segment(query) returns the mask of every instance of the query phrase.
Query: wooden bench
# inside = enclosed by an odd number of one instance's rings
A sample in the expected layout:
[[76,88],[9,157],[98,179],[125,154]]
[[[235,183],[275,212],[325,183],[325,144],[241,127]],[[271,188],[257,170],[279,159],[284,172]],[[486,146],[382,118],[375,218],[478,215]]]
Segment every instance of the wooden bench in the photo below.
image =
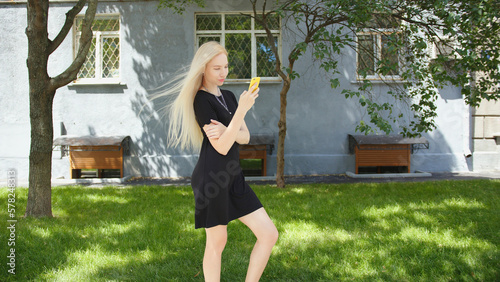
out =
[[267,154],[271,155],[274,148],[274,137],[271,135],[251,135],[249,143],[244,145],[239,145],[240,155],[240,159],[261,159],[261,176],[267,176]]
[[429,143],[424,137],[416,138],[405,138],[400,135],[349,135],[349,146],[350,152],[355,154],[355,173],[358,175],[360,167],[376,167],[379,174],[381,171],[381,167],[405,167],[408,174],[411,170],[411,155],[416,148],[428,148]]
[[54,140],[54,146],[65,146],[69,149],[70,172],[71,178],[80,178],[82,175],[82,169],[93,169],[97,170],[97,177],[100,178],[103,176],[103,170],[119,170],[120,178],[123,178],[123,161],[124,153],[128,153],[128,145],[130,138],[129,136],[113,136],[105,137],[89,136],[71,137],[63,136]]

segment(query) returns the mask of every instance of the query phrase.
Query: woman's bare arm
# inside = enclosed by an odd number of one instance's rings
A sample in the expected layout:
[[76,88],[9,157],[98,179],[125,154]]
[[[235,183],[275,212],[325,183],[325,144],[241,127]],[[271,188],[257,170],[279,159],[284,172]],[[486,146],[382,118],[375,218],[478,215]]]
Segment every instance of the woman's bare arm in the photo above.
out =
[[245,122],[244,120],[241,127],[237,135],[236,142],[241,145],[246,144],[248,144],[250,139],[250,134]]
[[[210,124],[205,126],[204,129],[207,136],[209,138],[219,139],[220,137],[224,132],[227,128],[225,125],[220,122],[216,120],[211,120]],[[237,134],[236,139],[235,141],[239,144],[248,144],[250,136],[250,134],[245,122],[244,120],[238,133]]]
[[[223,155],[227,155],[234,143],[239,141],[248,143],[249,137],[248,129],[244,122],[244,118],[249,109],[252,107],[255,102],[255,100],[258,96],[259,89],[253,92],[245,91],[241,94],[238,107],[230,123],[224,132],[220,136],[219,138],[211,137],[212,135],[207,134],[210,142],[216,151]],[[206,132],[210,129],[210,125],[207,125],[203,128]],[[241,133],[243,125],[245,130]]]

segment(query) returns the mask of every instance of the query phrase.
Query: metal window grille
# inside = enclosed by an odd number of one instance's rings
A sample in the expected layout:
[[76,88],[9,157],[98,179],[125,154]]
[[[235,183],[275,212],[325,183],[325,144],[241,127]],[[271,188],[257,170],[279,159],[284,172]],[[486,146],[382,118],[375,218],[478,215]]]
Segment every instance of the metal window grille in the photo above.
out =
[[[228,79],[239,80],[247,80],[254,76],[258,76],[266,78],[276,78],[277,74],[275,70],[276,57],[271,50],[267,40],[265,31],[261,25],[249,15],[223,13],[221,14],[200,14],[196,15],[196,36],[198,47],[204,43],[210,41],[217,41],[227,49],[230,60]],[[270,17],[268,22],[274,36],[276,46],[280,51],[280,19],[276,14]]]
[[398,51],[391,48],[390,43],[391,36],[397,34],[401,22],[383,17],[374,16],[368,24],[357,33],[357,70],[358,76],[365,76],[368,78],[375,78],[378,69],[387,66],[388,68],[386,72],[386,76],[399,76],[400,72],[400,63]]
[[[101,16],[97,15],[92,25],[93,37],[91,45],[86,60],[82,66],[78,75],[78,80],[102,80],[119,79],[120,75],[120,38],[119,34],[120,30],[120,23],[119,16]],[[75,29],[76,33],[75,40],[75,54],[78,49],[82,26],[83,21],[83,17],[77,17],[75,21]]]

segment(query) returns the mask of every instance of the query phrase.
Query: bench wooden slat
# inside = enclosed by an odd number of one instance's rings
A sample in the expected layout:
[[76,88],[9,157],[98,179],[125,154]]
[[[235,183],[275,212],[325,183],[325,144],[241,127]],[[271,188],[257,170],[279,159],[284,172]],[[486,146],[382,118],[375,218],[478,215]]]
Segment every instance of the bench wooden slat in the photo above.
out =
[[406,166],[409,174],[410,171],[411,144],[400,144],[396,145],[392,144],[382,145],[375,145],[371,144],[369,145],[360,145],[355,147],[356,174],[360,173],[359,172],[359,167],[368,166]]
[[86,169],[96,169],[100,170],[105,169],[120,169],[120,177],[123,177],[123,147],[119,146],[70,146],[69,159],[72,179],[74,175],[73,170]]

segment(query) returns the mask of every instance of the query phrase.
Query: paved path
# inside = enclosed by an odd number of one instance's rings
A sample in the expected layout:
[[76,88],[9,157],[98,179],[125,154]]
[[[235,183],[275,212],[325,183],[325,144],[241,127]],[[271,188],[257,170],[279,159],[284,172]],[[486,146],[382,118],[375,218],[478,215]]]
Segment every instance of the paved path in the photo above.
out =
[[[460,173],[431,173],[430,176],[422,177],[414,177],[410,176],[402,177],[395,177],[387,176],[381,177],[378,174],[376,178],[366,177],[368,178],[354,178],[350,177],[345,174],[327,175],[293,176],[286,176],[285,179],[286,184],[296,184],[329,183],[333,184],[352,183],[372,183],[395,182],[412,182],[427,181],[450,180],[488,179],[496,179],[500,180],[500,171],[496,172],[488,172],[476,173],[472,172]],[[58,179],[52,180],[52,186],[81,185],[91,187],[117,186],[119,187],[148,185],[177,186],[179,185],[190,186],[190,178],[152,178],[140,177],[141,178],[107,179]],[[259,184],[275,184],[275,176],[269,177],[247,177],[247,182],[252,185]],[[28,180],[18,180],[16,187],[28,187]],[[7,187],[7,179],[0,179],[0,187]]]
[[[323,175],[301,176],[289,176],[285,177],[285,182],[288,184],[301,184],[324,183],[333,183],[337,184],[346,183],[366,183],[401,182],[433,181],[444,180],[458,180],[481,179],[500,179],[500,172],[489,172],[487,173],[433,173],[428,177],[411,177],[364,178],[351,178],[344,174],[340,175]],[[127,181],[117,185],[124,186],[151,185],[161,185],[168,186],[185,185],[190,186],[190,178],[132,178]],[[275,177],[247,177],[247,182],[250,184],[275,184]]]

